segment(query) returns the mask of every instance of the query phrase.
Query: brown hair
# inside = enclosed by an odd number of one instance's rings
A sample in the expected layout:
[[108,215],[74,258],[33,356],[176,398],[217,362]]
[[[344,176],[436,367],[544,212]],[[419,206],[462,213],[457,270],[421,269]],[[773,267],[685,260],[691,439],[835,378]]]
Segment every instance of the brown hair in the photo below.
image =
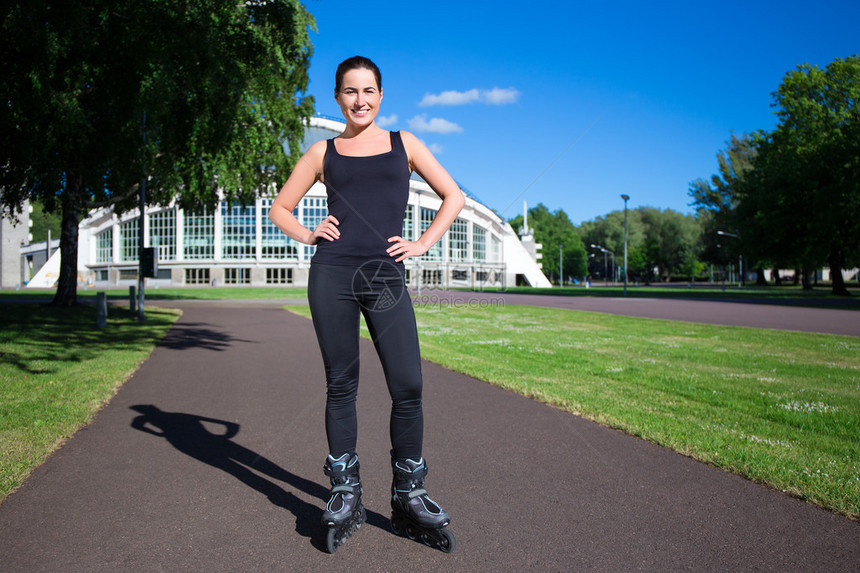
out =
[[335,92],[338,93],[342,87],[343,78],[346,72],[356,69],[367,69],[373,72],[377,83],[377,87],[382,90],[381,73],[378,67],[368,58],[360,56],[354,56],[341,62],[337,68],[335,77],[336,83]]

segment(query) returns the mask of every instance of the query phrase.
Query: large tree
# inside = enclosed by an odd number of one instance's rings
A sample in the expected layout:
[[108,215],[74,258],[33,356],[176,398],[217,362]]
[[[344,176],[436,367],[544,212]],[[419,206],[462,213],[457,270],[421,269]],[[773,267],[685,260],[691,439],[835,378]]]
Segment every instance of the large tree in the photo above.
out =
[[306,89],[311,47],[308,30],[315,22],[298,0],[248,0],[240,3],[215,0],[81,0],[74,2],[19,0],[8,8],[0,29],[0,90],[3,100],[0,109],[0,188],[3,213],[14,216],[28,198],[40,201],[48,211],[62,211],[61,272],[54,304],[68,305],[76,303],[78,223],[87,210],[111,204],[118,212],[136,207],[140,184],[146,179],[147,202],[165,204],[174,199],[184,206],[216,203],[219,187],[227,199],[248,201],[259,191],[283,179],[298,156],[304,120],[312,113],[313,101],[300,95]]
[[782,263],[793,262],[804,270],[804,287],[810,287],[809,275],[814,268],[824,265],[830,266],[834,294],[848,295],[841,272],[844,267],[860,264],[860,102],[860,58],[854,56],[844,59],[836,59],[823,69],[805,64],[786,74],[778,90],[773,95],[779,121],[775,131],[761,138],[752,174],[739,204],[739,217],[753,234],[757,244],[768,249],[772,257]]

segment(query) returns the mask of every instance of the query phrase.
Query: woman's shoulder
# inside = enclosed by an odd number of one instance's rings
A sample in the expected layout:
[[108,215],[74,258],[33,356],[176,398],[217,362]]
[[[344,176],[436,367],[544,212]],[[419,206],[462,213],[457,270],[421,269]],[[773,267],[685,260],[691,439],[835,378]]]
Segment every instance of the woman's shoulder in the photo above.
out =
[[318,175],[322,173],[327,147],[327,140],[323,140],[312,144],[304,154],[301,160],[307,163]]

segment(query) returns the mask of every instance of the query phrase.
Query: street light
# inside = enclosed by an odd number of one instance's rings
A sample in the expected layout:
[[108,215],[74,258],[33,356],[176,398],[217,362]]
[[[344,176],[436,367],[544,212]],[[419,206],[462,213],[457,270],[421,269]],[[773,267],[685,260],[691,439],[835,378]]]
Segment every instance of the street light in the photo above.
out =
[[[591,244],[590,246],[603,252],[604,256],[604,278],[607,285],[608,286],[607,258],[606,257],[607,253],[611,253],[612,252],[599,245]],[[613,262],[614,260],[614,253],[613,255]]]
[[[739,253],[738,281],[738,288],[741,289],[743,268],[742,263],[742,254]],[[732,237],[740,240],[740,235],[720,230],[715,231],[718,235]]]
[[628,257],[627,253],[628,237],[627,210],[627,201],[631,198],[627,195],[622,193],[621,197],[624,201],[624,227],[625,231],[624,240],[624,287],[623,294],[626,298],[627,294],[628,272],[627,273]]
[[560,277],[560,287],[563,287],[563,244],[559,243],[559,249]]

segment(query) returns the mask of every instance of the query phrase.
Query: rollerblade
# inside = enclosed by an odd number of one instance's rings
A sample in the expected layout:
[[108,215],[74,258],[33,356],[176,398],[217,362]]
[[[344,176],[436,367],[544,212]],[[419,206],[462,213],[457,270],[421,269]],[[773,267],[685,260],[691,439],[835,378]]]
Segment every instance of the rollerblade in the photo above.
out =
[[324,474],[330,477],[332,487],[330,491],[331,495],[321,519],[323,526],[328,528],[326,539],[327,550],[333,554],[366,520],[366,512],[361,502],[362,490],[359,477],[359,465],[357,455],[347,453],[336,459],[329,455],[324,466]]
[[419,540],[430,546],[437,546],[444,552],[449,553],[454,550],[455,542],[453,534],[446,528],[450,521],[449,514],[428,497],[424,484],[424,479],[428,470],[425,462],[422,458],[416,461],[409,459],[392,459],[392,466],[394,475],[392,489],[392,514],[391,523],[393,531],[399,535],[404,534],[410,539]]

